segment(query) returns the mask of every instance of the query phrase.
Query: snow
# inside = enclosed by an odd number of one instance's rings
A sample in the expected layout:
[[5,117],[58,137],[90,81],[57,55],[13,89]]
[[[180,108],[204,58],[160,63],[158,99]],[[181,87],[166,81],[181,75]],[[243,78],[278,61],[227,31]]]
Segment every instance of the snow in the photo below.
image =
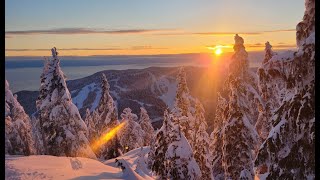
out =
[[113,86],[119,89],[119,90],[125,92],[126,92],[130,90],[127,88],[123,88],[117,85]]
[[255,175],[254,180],[266,180],[267,176],[270,174],[268,173],[263,173],[265,174],[261,174]]
[[43,155],[39,156],[28,156],[24,157],[14,156],[7,156],[5,161],[6,175],[5,173],[6,179],[100,179],[104,178],[117,179],[121,179],[122,174],[118,168],[107,166],[98,161],[86,158],[80,158],[60,157]]
[[155,92],[155,87],[162,95],[158,97],[171,109],[173,108],[174,104],[175,97],[177,88],[177,82],[170,83],[170,81],[165,77],[167,76],[161,76],[157,79],[153,73],[149,72],[151,79],[152,77],[152,81],[153,85],[151,86],[151,90],[154,94]]
[[98,107],[100,99],[101,99],[102,95],[102,89],[100,88],[96,91],[96,95],[97,94],[95,99],[93,103],[92,104],[91,108],[90,109],[91,113],[93,111]]
[[312,32],[310,35],[305,41],[306,44],[314,44],[315,42],[315,32]]
[[[117,158],[118,160],[122,161],[127,170],[123,171],[115,165],[115,159],[111,159],[103,163],[99,161],[87,158],[77,157],[60,157],[45,155],[21,156],[14,156],[6,155],[5,160],[5,179],[27,179],[25,180],[34,179],[34,180],[41,179],[71,179],[75,180],[96,179],[135,179],[139,180],[144,179],[153,179],[156,177],[152,177],[148,171],[144,170],[140,174],[133,169],[136,169],[138,155],[142,148],[137,148]],[[149,151],[149,146],[143,147],[143,152],[146,157]]]
[[97,85],[94,83],[90,83],[92,84],[87,85],[81,89],[79,93],[73,98],[72,99],[73,103],[79,108],[77,109],[81,109],[83,107],[83,103],[84,101],[87,97],[90,91],[92,91],[92,89]]
[[294,55],[295,51],[288,50],[273,56],[270,60],[271,61],[277,62],[279,60],[285,60],[294,59]]

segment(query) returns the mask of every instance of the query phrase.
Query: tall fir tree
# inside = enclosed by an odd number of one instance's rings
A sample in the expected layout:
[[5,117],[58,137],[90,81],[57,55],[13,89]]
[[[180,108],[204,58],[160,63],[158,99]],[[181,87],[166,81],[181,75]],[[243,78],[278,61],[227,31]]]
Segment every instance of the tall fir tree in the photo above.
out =
[[25,113],[24,109],[17,100],[17,96],[13,95],[9,87],[9,84],[7,80],[5,80],[5,153],[12,155],[29,155],[36,154],[36,152],[31,124],[29,116]]
[[91,112],[90,111],[87,107],[86,112],[85,119],[84,121],[87,126],[87,136],[90,143],[92,143],[92,141],[97,139],[99,137],[95,136],[97,135],[96,127],[94,119],[94,117],[99,117],[95,114],[98,113],[94,111],[91,115]]
[[272,45],[267,41],[265,44],[265,57],[263,61],[263,63],[267,63],[275,54],[272,50]]
[[[182,132],[181,133],[181,128],[178,123],[177,125],[173,124],[173,126],[169,135],[170,140],[168,144],[168,148],[166,154],[165,152],[165,157],[167,173],[167,178],[177,180],[182,179],[199,179],[201,176],[201,172],[199,167],[197,163],[194,158],[192,149],[186,138]],[[174,116],[170,115],[169,121],[174,121]],[[178,121],[180,120],[175,120]]]
[[36,103],[38,112],[36,113],[39,120],[44,148],[45,154],[59,156],[79,156],[92,158],[96,158],[89,145],[89,142],[86,136],[87,127],[82,119],[76,106],[72,102],[71,96],[67,87],[64,75],[60,67],[60,62],[56,48],[51,48],[53,59],[48,61],[45,65],[43,73],[41,77],[41,85],[39,95]]
[[223,155],[222,146],[222,132],[224,125],[223,123],[225,122],[227,111],[228,113],[228,103],[226,99],[219,93],[218,94],[218,98],[217,102],[216,115],[214,121],[214,129],[210,136],[211,142],[210,146],[209,144],[210,151],[212,154],[212,170],[214,179],[219,179],[217,180],[224,179],[224,170],[222,164],[222,153]]
[[164,118],[162,126],[156,133],[155,142],[151,145],[150,150],[148,154],[148,167],[161,179],[167,179],[168,168],[168,164],[166,160],[166,152],[167,152],[170,141],[170,134],[173,130],[173,124],[170,118],[168,110],[164,110]]
[[195,141],[191,144],[193,144],[193,148],[194,157],[201,170],[201,179],[205,179],[208,180],[213,179],[212,172],[212,156],[211,152],[209,148],[209,144],[210,138],[206,130],[207,130],[207,124],[205,120],[204,113],[204,108],[198,99],[197,101],[196,99],[195,112],[195,116],[194,114],[195,122],[195,126],[194,124],[195,131],[193,139]]
[[256,108],[257,105],[264,105],[259,95],[257,85],[257,79],[253,73],[248,70],[248,55],[243,44],[244,44],[243,38],[236,34],[234,47],[235,53],[232,57],[229,69],[229,74],[224,84],[223,91],[223,96],[219,97],[216,119],[215,119],[213,135],[211,135],[214,139],[210,146],[213,154],[213,175],[215,179],[238,179],[242,176],[249,174],[252,179],[254,175],[253,166],[253,158],[260,142],[259,137],[254,127],[259,113]]
[[174,125],[173,121],[179,121],[174,119],[175,117],[166,110],[164,113],[164,119],[162,127],[159,130],[156,135],[155,143],[151,147],[148,157],[148,161],[149,167],[160,179],[199,179],[201,176],[201,172],[199,167],[195,159],[194,160],[192,149],[190,145],[182,132],[181,132],[179,124]]
[[[285,91],[283,100],[273,113],[272,120],[272,127],[268,136],[261,146],[254,164],[257,168],[266,167],[263,172],[257,172],[257,174],[267,174],[266,179],[315,179],[315,88],[315,22],[315,0],[305,0],[305,13],[302,21],[297,26],[297,38],[298,51],[291,54],[284,54],[272,57],[272,62],[269,61],[264,67],[265,72],[265,76],[271,79],[277,74],[284,76]],[[290,73],[282,73],[277,66],[273,66],[273,64],[280,64],[280,61]],[[275,82],[277,79],[273,79]]]
[[147,112],[145,108],[141,107],[140,110],[141,110],[140,114],[140,118],[139,123],[141,127],[144,132],[144,136],[143,138],[144,142],[143,145],[145,146],[149,146],[153,140],[154,138],[154,130],[150,121],[151,121]]
[[125,108],[122,113],[121,116],[122,120],[120,121],[126,124],[124,126],[118,133],[119,141],[122,148],[122,152],[125,153],[136,148],[143,146],[143,142],[144,132],[141,127],[137,122],[138,118],[136,114],[132,113],[132,110],[129,108]]
[[[278,97],[273,95],[275,91],[270,91],[271,87],[269,81],[271,80],[270,78],[266,78],[263,66],[258,69],[258,73],[259,79],[258,85],[262,100],[264,101],[264,106],[260,106],[258,107],[259,111],[259,114],[258,119],[255,125],[255,127],[258,133],[262,140],[266,139],[268,135],[272,125],[271,116],[272,118],[272,111],[276,109],[273,109],[279,105],[279,99]],[[271,50],[271,46],[269,42],[266,42],[265,53],[265,58],[263,62],[263,65],[269,61],[276,54]]]
[[[94,128],[89,127],[90,141],[93,142],[98,138],[109,132],[112,129],[119,125],[117,110],[113,99],[110,94],[110,86],[106,77],[105,74],[102,74],[101,81],[102,96],[96,109],[92,114],[92,117],[88,117],[93,121]],[[112,139],[95,150],[96,155],[101,159],[109,159],[117,157],[121,154],[118,153],[117,144],[119,140],[115,139],[119,137],[114,135]]]
[[195,124],[193,115],[194,111],[193,104],[194,106],[194,99],[190,94],[188,86],[187,85],[185,68],[181,67],[177,76],[177,90],[174,105],[174,107],[171,112],[174,116],[174,124],[178,124],[181,128],[182,133],[183,132],[189,143],[193,143],[193,136],[191,136],[195,133],[193,125]]

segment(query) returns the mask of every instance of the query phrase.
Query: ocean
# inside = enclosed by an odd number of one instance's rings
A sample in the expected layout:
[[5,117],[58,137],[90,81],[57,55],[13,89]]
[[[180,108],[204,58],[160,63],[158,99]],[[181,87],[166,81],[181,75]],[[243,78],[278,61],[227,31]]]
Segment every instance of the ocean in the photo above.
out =
[[[188,66],[208,66],[212,60],[213,62],[212,56],[205,54],[180,54],[176,55],[154,55],[132,56],[102,56],[80,57],[60,57],[61,67],[67,78],[67,80],[71,80],[85,77],[100,71],[107,70],[141,69],[149,67],[165,67]],[[43,66],[43,57],[6,57],[5,62],[5,78],[9,81],[10,87],[13,93],[23,90],[27,90],[34,91],[39,89],[40,83],[40,77]],[[250,67],[257,67],[261,64],[264,54],[263,52],[257,52],[253,53],[249,53],[249,57]],[[230,58],[230,55],[227,55],[223,58]]]

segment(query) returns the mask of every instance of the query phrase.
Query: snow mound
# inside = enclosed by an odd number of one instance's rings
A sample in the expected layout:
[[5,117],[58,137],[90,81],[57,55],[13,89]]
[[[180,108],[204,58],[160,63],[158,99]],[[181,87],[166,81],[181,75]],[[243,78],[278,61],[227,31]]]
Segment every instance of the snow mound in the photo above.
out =
[[[12,179],[34,180],[47,179],[70,179],[74,180],[97,179],[135,179],[139,180],[146,179],[155,179],[150,174],[151,172],[145,168],[142,170],[136,170],[138,156],[141,152],[141,148],[137,148],[117,158],[118,160],[122,162],[126,169],[122,172],[120,168],[116,166],[115,159],[111,159],[103,163],[93,159],[78,157],[59,157],[46,155],[16,156],[6,155],[5,160],[5,179],[11,180]],[[142,152],[146,157],[149,151],[149,147],[143,147]]]

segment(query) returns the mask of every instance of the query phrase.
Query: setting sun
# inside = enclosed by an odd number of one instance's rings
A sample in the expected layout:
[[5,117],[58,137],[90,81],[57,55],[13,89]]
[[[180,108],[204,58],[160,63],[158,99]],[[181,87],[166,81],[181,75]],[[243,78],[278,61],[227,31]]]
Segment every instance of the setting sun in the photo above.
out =
[[217,55],[221,55],[223,51],[222,50],[221,48],[217,48],[214,53]]

